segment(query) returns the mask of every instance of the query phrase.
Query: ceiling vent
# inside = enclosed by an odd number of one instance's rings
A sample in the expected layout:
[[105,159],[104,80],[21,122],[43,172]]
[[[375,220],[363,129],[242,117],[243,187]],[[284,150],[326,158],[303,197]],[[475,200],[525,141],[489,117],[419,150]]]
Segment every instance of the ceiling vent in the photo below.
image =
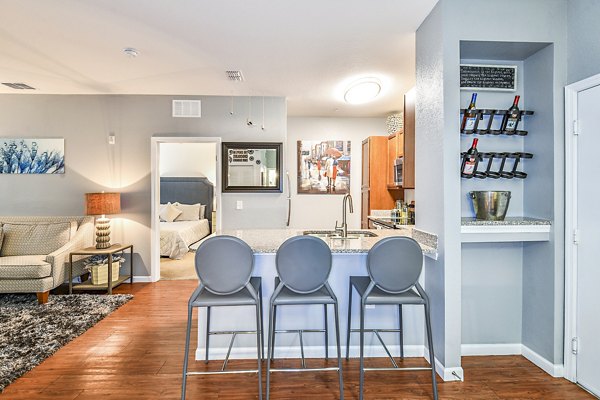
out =
[[9,87],[13,89],[22,90],[35,90],[35,88],[23,83],[1,83],[4,85]]
[[243,82],[244,80],[244,78],[242,72],[237,70],[227,70],[229,71],[225,71],[228,79],[230,81],[239,82]]
[[172,115],[173,117],[186,118],[201,118],[201,100],[173,100]]

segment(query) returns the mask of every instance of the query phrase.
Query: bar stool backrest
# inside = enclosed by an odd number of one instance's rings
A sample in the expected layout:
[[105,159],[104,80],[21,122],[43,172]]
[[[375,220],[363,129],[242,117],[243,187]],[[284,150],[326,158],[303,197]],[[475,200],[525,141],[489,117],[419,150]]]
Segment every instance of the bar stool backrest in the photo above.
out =
[[196,272],[200,281],[210,292],[220,295],[228,295],[237,292],[245,287],[249,283],[252,273],[254,260],[252,250],[247,243],[238,238],[231,236],[223,235],[209,238],[202,243],[196,251],[195,260],[195,264]]
[[327,244],[322,240],[318,238],[310,236],[296,236],[286,240],[279,248],[276,254],[276,266],[279,277],[282,283],[292,291],[303,294],[315,292],[321,288],[326,283],[331,271],[332,263],[332,256],[331,251]]
[[370,278],[380,289],[390,293],[401,293],[407,291],[415,285],[421,273],[423,264],[423,254],[420,246],[414,239],[407,237],[389,237],[379,241],[370,249],[367,259],[367,267]]

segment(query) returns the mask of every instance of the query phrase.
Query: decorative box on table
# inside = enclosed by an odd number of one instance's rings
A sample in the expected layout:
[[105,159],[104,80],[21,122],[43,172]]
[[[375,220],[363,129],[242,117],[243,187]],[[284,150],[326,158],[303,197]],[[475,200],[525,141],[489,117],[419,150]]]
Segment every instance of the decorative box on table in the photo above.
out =
[[[104,285],[108,283],[108,263],[103,264],[93,265],[89,266],[91,277],[91,281],[93,285]],[[112,282],[118,281],[119,277],[120,261],[117,260],[112,262]]]

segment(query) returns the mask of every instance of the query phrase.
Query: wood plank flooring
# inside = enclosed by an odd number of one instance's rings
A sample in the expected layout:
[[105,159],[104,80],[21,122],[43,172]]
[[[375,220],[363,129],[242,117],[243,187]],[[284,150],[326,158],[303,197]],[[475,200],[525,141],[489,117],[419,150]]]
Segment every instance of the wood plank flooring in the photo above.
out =
[[[114,292],[135,294],[135,298],[9,386],[0,395],[0,400],[45,399],[85,400],[94,399],[179,399],[186,317],[187,300],[196,285],[196,281],[163,281],[153,284],[123,284]],[[594,399],[591,395],[566,380],[552,378],[521,356],[463,357],[466,382],[443,382],[438,379],[440,399]],[[365,399],[431,399],[430,374],[426,372],[370,372],[366,374]],[[339,398],[336,373],[316,373],[276,373],[272,375],[272,400],[313,399],[326,400]],[[226,400],[245,400],[258,398],[256,375],[222,375],[218,376],[188,377],[187,399]],[[345,399],[358,399],[358,362],[354,359],[343,363]],[[231,361],[230,368],[253,368],[256,364],[250,361]],[[204,363],[191,361],[191,367],[200,370],[207,368]],[[279,365],[298,365],[297,360],[282,360]],[[378,365],[387,365],[385,358],[368,361]],[[425,362],[421,360],[406,359],[406,366]],[[324,364],[323,360],[309,360],[309,366]],[[208,367],[216,368],[217,364],[211,362]]]

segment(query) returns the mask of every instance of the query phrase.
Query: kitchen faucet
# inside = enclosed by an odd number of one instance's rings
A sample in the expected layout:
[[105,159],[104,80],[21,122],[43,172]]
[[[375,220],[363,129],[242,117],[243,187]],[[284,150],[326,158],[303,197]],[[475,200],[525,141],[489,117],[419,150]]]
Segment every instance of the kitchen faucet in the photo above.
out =
[[342,224],[338,228],[337,221],[336,219],[335,230],[336,232],[340,232],[342,238],[343,237],[347,237],[348,230],[347,227],[347,216],[346,212],[347,208],[347,203],[349,200],[349,209],[350,213],[353,213],[353,203],[352,198],[350,194],[346,194],[343,199],[343,205]]

